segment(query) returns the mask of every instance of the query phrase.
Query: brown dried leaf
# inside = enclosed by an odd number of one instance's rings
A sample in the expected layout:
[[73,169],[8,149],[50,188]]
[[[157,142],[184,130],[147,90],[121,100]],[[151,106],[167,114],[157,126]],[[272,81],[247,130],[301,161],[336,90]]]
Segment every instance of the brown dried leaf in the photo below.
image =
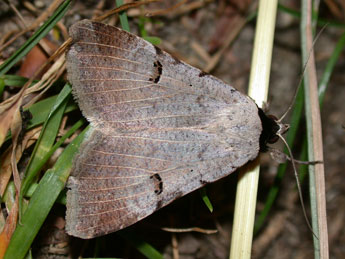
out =
[[36,79],[42,78],[41,77],[45,71],[41,71],[40,73],[35,75],[35,73],[48,59],[48,58],[45,52],[46,50],[49,55],[50,55],[58,48],[55,44],[47,39],[42,39],[40,42],[41,45],[46,47],[44,52],[42,48],[37,45],[27,54],[20,68],[19,75],[29,78],[35,76],[35,80]]

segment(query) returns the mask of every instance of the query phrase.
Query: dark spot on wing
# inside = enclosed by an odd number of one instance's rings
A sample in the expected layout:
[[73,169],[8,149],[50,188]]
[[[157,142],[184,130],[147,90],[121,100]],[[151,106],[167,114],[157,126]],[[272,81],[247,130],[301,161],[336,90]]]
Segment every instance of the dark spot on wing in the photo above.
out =
[[203,77],[209,74],[203,71],[201,71],[199,75],[199,77]]
[[201,102],[203,98],[203,96],[201,95],[199,95],[196,100],[196,101],[198,104],[201,103]]
[[199,106],[199,107],[203,108],[204,106],[205,108],[204,101],[205,96],[203,95],[199,95],[196,100],[196,102]]
[[162,74],[162,65],[159,60],[158,60],[154,62],[154,66],[156,69],[155,73],[157,74],[154,80],[153,79],[154,83],[158,83]]
[[155,174],[150,176],[150,179],[153,179],[155,188],[155,189],[154,193],[158,195],[162,193],[163,189],[163,183],[161,178],[159,174],[157,173]]
[[157,55],[161,55],[162,54],[162,50],[158,47],[154,45],[155,50]]

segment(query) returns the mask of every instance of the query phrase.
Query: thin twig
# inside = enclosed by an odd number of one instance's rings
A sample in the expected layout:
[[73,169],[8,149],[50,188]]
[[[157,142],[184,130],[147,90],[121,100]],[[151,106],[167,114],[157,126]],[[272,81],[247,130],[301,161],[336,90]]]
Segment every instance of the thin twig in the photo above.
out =
[[207,229],[203,229],[198,227],[186,228],[169,228],[165,227],[161,229],[168,232],[177,233],[195,232],[197,232],[205,234],[214,234],[218,232],[217,230]]

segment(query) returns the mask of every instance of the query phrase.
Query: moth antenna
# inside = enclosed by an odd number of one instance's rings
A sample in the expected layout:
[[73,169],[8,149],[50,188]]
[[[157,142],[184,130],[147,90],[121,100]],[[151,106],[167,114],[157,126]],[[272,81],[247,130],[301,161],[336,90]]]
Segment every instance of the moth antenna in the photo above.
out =
[[288,150],[289,154],[291,158],[291,162],[293,167],[294,173],[296,180],[297,187],[301,204],[304,216],[309,229],[316,238],[319,239],[317,235],[314,232],[312,228],[306,212],[304,204],[303,199],[299,178],[295,163],[295,160],[292,154],[292,152],[289,146],[284,138],[279,134],[276,135],[283,141],[285,145]]
[[316,36],[312,44],[312,48],[310,49],[308,54],[307,61],[304,65],[302,71],[297,88],[295,91],[293,98],[290,105],[288,107],[284,114],[282,115],[280,119],[277,120],[277,122],[281,122],[286,116],[290,111],[292,107],[296,100],[298,92],[302,83],[305,73],[308,62],[311,54],[314,48],[316,42],[328,24],[327,22],[321,29]]

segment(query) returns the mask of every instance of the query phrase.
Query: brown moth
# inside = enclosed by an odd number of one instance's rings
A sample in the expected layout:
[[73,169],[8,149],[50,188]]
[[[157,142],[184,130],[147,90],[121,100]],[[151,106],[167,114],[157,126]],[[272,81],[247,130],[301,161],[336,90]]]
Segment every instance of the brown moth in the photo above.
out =
[[67,64],[68,78],[73,86],[73,93],[84,115],[91,124],[91,129],[74,160],[73,170],[68,182],[66,227],[68,234],[82,238],[90,238],[117,231],[135,223],[178,198],[203,186],[226,176],[258,156],[259,152],[265,149],[267,143],[275,140],[276,134],[280,128],[275,120],[266,116],[253,100],[220,80],[174,58],[165,52],[136,36],[115,27],[96,22],[85,20],[73,25],[69,30],[73,43],[67,54]]

